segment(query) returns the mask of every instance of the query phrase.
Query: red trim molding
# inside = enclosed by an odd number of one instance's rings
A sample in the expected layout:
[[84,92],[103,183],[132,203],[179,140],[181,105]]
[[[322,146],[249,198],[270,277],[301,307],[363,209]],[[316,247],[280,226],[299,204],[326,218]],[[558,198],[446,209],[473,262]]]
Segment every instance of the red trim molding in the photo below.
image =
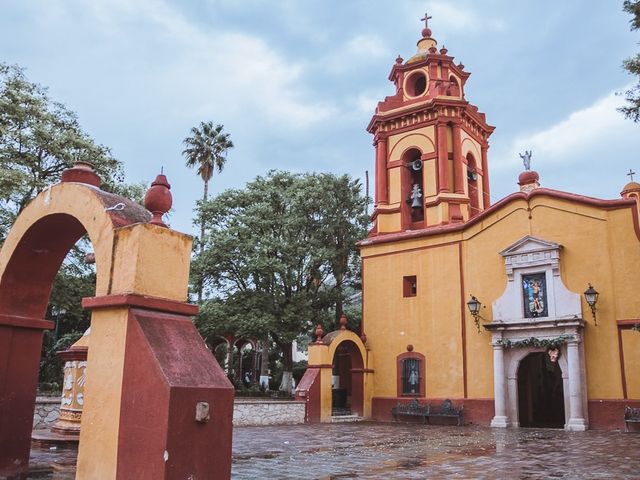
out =
[[622,329],[618,324],[617,333],[619,353],[620,368],[621,376],[621,380],[623,395],[623,400],[628,398],[627,394],[626,375],[624,361],[624,353],[622,337]]
[[640,229],[635,211],[636,203],[634,199],[623,199],[605,200],[544,188],[537,188],[528,193],[516,192],[504,198],[478,214],[465,223],[461,223],[441,225],[421,230],[384,234],[362,240],[356,245],[360,247],[382,243],[387,243],[402,240],[408,240],[464,230],[482,221],[487,217],[512,202],[519,200],[528,201],[537,196],[544,196],[561,199],[609,210],[628,208],[632,209],[636,234],[640,240]]
[[86,297],[82,299],[82,307],[90,310],[106,308],[123,307],[134,307],[189,316],[193,316],[197,314],[200,308],[196,305],[155,297],[131,294],[119,294],[117,295],[111,295],[95,297]]
[[466,399],[468,395],[467,363],[466,332],[466,324],[465,320],[466,316],[466,310],[464,277],[462,253],[462,243],[459,241],[458,246],[459,267],[460,289],[460,296],[461,334],[462,365],[463,369],[463,397]]
[[640,319],[621,319],[616,321],[617,327],[617,332],[621,378],[622,389],[623,395],[623,399],[628,399],[628,392],[627,387],[625,366],[624,359],[624,348],[622,338],[622,330],[629,330],[640,323]]
[[18,328],[49,330],[54,328],[55,326],[54,322],[47,320],[37,318],[17,316],[14,315],[0,314],[0,326],[4,326]]

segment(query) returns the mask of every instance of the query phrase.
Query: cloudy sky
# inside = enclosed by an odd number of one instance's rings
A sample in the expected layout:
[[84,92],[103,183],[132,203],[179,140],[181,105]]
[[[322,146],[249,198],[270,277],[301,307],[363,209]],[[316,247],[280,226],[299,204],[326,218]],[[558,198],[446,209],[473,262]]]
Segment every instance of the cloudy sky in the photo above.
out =
[[372,140],[365,128],[378,101],[394,92],[387,76],[397,54],[410,58],[423,26],[419,20],[428,9],[434,37],[472,73],[466,89],[466,98],[486,113],[488,122],[496,127],[489,152],[493,202],[516,190],[516,178],[522,167],[517,151],[533,150],[532,167],[540,173],[543,186],[606,198],[617,198],[631,167],[640,173],[640,125],[627,121],[615,109],[624,101],[615,94],[634,82],[621,68],[622,60],[639,50],[640,34],[629,32],[629,16],[621,12],[622,0],[448,0],[421,1],[407,0],[268,0],[4,0],[0,7],[0,61],[26,67],[28,79],[49,87],[51,96],[78,113],[82,125],[98,142],[111,147],[115,156],[124,162],[128,182],[151,181],[162,165],[172,185],[175,211],[170,221],[173,227],[192,234],[192,210],[202,191],[201,179],[183,165],[182,140],[200,120],[223,124],[237,147],[230,152],[226,169],[211,182],[212,193],[239,186],[272,169],[345,173],[360,178],[374,170]]

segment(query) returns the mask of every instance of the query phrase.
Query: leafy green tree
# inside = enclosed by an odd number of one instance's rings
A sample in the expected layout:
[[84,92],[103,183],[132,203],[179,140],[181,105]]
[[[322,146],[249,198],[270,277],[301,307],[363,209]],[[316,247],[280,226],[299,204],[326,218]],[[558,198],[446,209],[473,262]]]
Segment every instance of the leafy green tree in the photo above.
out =
[[[108,148],[98,144],[82,130],[75,113],[49,98],[46,88],[29,81],[20,67],[0,63],[0,247],[16,217],[33,197],[49,186],[58,182],[63,171],[78,161],[90,162],[104,181],[103,188],[142,202],[146,185],[124,185],[122,164],[112,156]],[[55,352],[64,349],[80,337],[89,325],[89,314],[81,309],[80,298],[95,295],[95,269],[84,262],[85,255],[90,249],[88,241],[84,238],[74,247],[65,260],[54,282],[46,316],[55,322],[56,329],[44,334],[41,376],[41,383],[58,384],[62,374],[62,366]]]
[[357,283],[357,268],[355,242],[365,236],[367,220],[360,184],[346,176],[338,177],[326,174],[295,174],[274,171],[249,183],[244,190],[228,190],[210,201],[201,203],[198,220],[204,224],[206,232],[202,251],[198,252],[193,264],[193,279],[216,297],[205,303],[197,325],[205,337],[227,332],[263,339],[268,335],[281,350],[284,371],[281,389],[290,390],[292,366],[292,342],[302,333],[310,333],[316,323],[332,324],[338,308],[342,308],[344,286]]
[[[640,53],[625,60],[623,66],[628,72],[638,78],[638,83],[624,93],[625,97],[629,104],[619,109],[626,117],[631,119],[635,122],[640,121]],[[632,15],[631,24],[631,30],[640,30],[640,0],[625,0],[623,4],[623,10]]]
[[0,213],[0,240],[4,239],[9,227],[17,215],[33,197],[50,185],[58,181],[62,172],[79,160],[91,163],[102,178],[112,185],[120,183],[124,177],[121,163],[112,157],[108,148],[98,144],[81,129],[76,114],[61,104],[50,99],[45,88],[27,80],[21,67],[0,64]]
[[[233,148],[234,146],[228,133],[223,133],[223,125],[219,124],[214,127],[213,122],[201,122],[200,127],[193,127],[190,132],[190,136],[186,137],[183,141],[185,148],[182,152],[186,159],[186,165],[191,168],[197,168],[197,172],[204,182],[203,197],[203,202],[206,202],[208,198],[208,185],[216,169],[220,173],[223,169],[226,163],[226,157],[228,150]],[[205,225],[201,220],[200,224],[201,228],[200,245],[203,245]],[[202,285],[198,284],[198,303],[201,303],[202,297]]]

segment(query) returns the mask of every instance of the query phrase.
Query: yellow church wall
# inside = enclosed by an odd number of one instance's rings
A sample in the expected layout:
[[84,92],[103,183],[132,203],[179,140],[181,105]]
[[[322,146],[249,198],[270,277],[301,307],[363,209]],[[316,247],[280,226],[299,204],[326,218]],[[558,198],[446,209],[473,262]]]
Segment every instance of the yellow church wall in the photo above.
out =
[[[640,251],[629,208],[610,210],[544,195],[515,200],[464,230],[391,243],[363,246],[361,252],[364,262],[364,313],[365,329],[372,348],[376,353],[374,396],[396,396],[396,355],[406,352],[406,344],[414,344],[414,351],[426,355],[426,393],[428,397],[450,396],[456,398],[462,397],[462,376],[460,315],[465,312],[467,370],[467,397],[472,398],[493,398],[493,360],[490,334],[483,329],[478,333],[464,303],[472,293],[482,302],[482,322],[490,322],[492,318],[491,304],[504,293],[507,282],[504,261],[499,252],[525,236],[530,235],[561,244],[560,276],[566,287],[581,296],[583,317],[585,321],[584,344],[588,399],[616,399],[623,398],[616,320],[640,317],[640,302],[636,301],[636,283],[628,280],[637,276],[637,269],[640,264]],[[630,397],[637,398],[640,390],[640,377],[631,366],[639,364],[637,339],[625,330],[624,339],[627,389]],[[582,295],[590,281],[600,293],[597,309],[598,326],[594,326],[591,312]],[[417,275],[417,297],[402,297],[402,276]],[[460,292],[458,248],[461,252],[464,291]]]
[[615,290],[611,258],[614,254],[607,230],[613,226],[608,220],[606,212],[595,208],[555,201],[543,206],[538,199],[532,205],[531,235],[563,244],[560,272],[563,282],[569,290],[582,295],[590,281],[600,293],[598,308],[599,326],[594,326],[589,307],[582,298],[583,317],[587,323],[584,334],[585,361],[587,372],[587,389],[589,398],[622,398],[622,388],[618,353],[614,347],[617,342],[617,333],[615,323],[615,311],[611,300],[620,293]]
[[[378,352],[390,352],[383,355],[377,354],[374,365],[376,381],[373,394],[377,396],[396,396],[396,356],[407,351],[407,344],[413,345],[415,351],[426,355],[426,396],[462,395],[460,311],[459,306],[460,291],[450,286],[459,284],[458,270],[450,267],[457,264],[457,246],[450,245],[432,249],[422,249],[408,252],[402,255],[385,255],[365,260],[364,280],[365,284],[365,329],[367,333],[369,347]],[[417,295],[413,297],[403,297],[403,276],[417,275]],[[386,282],[375,281],[384,277]]]
[[465,304],[467,340],[467,392],[469,398],[493,398],[493,352],[491,344],[491,334],[483,328],[481,324],[490,322],[492,318],[492,302],[502,295],[507,285],[507,279],[503,259],[498,253],[522,238],[528,229],[528,216],[526,210],[526,202],[516,202],[510,206],[509,212],[503,211],[490,216],[483,223],[467,229],[462,247],[463,257],[462,267],[464,276],[464,302],[468,301],[471,293],[482,302],[480,332],[478,332],[475,324]]
[[640,377],[637,373],[640,362],[640,332],[629,330],[624,330],[621,332],[624,355],[624,362],[627,387],[627,396],[631,399],[640,399]]

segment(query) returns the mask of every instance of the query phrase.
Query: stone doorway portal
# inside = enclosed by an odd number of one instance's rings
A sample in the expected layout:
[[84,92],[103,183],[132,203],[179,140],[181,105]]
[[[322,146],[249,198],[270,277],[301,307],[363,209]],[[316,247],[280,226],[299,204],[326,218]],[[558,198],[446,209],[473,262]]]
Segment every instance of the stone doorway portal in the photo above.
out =
[[520,363],[518,370],[518,400],[519,422],[521,427],[554,428],[563,428],[565,423],[564,396],[562,372],[558,362],[552,362],[546,352],[534,352],[526,356]]

